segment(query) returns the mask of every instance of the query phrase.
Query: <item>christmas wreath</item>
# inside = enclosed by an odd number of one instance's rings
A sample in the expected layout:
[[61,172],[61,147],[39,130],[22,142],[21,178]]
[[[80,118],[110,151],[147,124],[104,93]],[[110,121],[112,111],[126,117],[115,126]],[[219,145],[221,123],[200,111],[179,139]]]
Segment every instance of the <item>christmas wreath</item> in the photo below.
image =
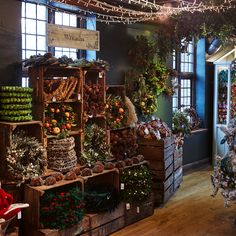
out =
[[88,125],[86,126],[84,144],[84,149],[81,154],[81,158],[82,164],[86,164],[90,166],[94,165],[97,161],[104,161],[108,159],[110,155],[109,150],[109,146],[107,143],[107,137],[106,130],[100,127],[96,124],[91,124],[93,125]]
[[84,206],[82,194],[79,188],[75,187],[64,191],[58,191],[50,190],[45,193],[42,197],[40,203],[40,221],[44,228],[57,229],[65,229],[71,227],[79,222],[83,218],[84,212]]
[[190,123],[186,114],[180,110],[175,112],[172,121],[173,119],[173,133],[179,136],[181,136],[190,135],[191,133]]
[[42,175],[47,165],[46,151],[42,144],[34,137],[28,137],[24,131],[17,131],[19,132],[13,133],[12,138],[10,142],[10,146],[7,149],[6,159],[9,172],[14,179],[17,180],[19,185],[27,180],[28,180],[37,176]]
[[152,180],[150,172],[147,166],[143,165],[135,167],[126,169],[125,169],[121,177],[121,183],[125,184],[124,185],[124,189],[121,192],[121,198],[126,202],[130,202],[128,203],[135,202],[141,202],[147,200],[150,195],[152,190],[151,187],[151,182]]
[[85,203],[85,208],[87,212],[100,212],[113,211],[118,205],[120,201],[119,200],[119,195],[118,190],[113,187],[115,186],[107,185],[100,185],[90,184],[92,185],[88,185],[85,191],[84,197]]
[[111,95],[111,94],[107,96],[106,101],[106,114],[108,127],[111,129],[114,129],[126,126],[127,118],[128,114],[128,110],[125,104],[125,103],[120,96]]
[[71,106],[61,103],[51,103],[46,107],[45,116],[45,121],[44,126],[46,129],[47,134],[50,134],[57,135],[62,132],[65,132],[71,130],[72,126],[76,126],[75,119],[76,119],[76,115]]

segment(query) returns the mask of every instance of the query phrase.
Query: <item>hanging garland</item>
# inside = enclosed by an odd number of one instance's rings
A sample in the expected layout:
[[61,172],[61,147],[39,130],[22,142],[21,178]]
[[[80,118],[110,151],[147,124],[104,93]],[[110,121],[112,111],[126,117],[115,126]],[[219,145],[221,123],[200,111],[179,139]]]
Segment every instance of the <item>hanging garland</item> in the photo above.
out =
[[50,134],[57,135],[62,132],[71,130],[72,126],[76,126],[76,122],[75,121],[76,117],[76,113],[74,112],[72,107],[69,105],[58,103],[51,103],[46,107],[45,116],[45,122],[44,126],[46,129],[47,134]]
[[67,191],[55,191],[51,190],[47,191],[42,197],[40,203],[40,221],[44,228],[57,229],[65,229],[71,227],[81,221],[83,217],[84,213],[84,206],[82,194],[79,188],[75,187]]
[[86,211],[91,213],[94,212],[96,213],[101,212],[105,212],[109,211],[110,212],[114,210],[118,205],[120,201],[119,196],[118,190],[113,187],[115,186],[107,185],[98,185],[92,184],[94,185],[88,185],[85,191],[84,195],[85,207]]
[[106,113],[107,123],[109,128],[112,129],[120,128],[126,126],[126,123],[128,114],[128,110],[125,104],[125,103],[120,96],[111,95],[111,94],[107,96],[106,101]]
[[140,166],[126,169],[125,169],[121,177],[121,183],[124,183],[124,190],[121,191],[121,198],[126,202],[130,202],[128,203],[135,202],[140,202],[144,201],[149,198],[152,190],[151,187],[151,181],[152,181],[150,172],[147,166],[143,165]]
[[150,41],[144,36],[138,36],[135,43],[133,47],[129,52],[130,59],[133,69],[127,72],[125,76],[126,85],[127,93],[132,95],[130,98],[138,110],[142,115],[150,115],[157,111],[157,99],[160,94],[164,93],[168,95],[173,95],[173,90],[168,84],[169,70],[159,61],[154,59],[156,52],[154,48],[154,44]]
[[97,125],[98,124],[93,124],[91,125],[87,125],[85,130],[84,149],[81,154],[81,159],[82,164],[86,164],[90,166],[94,165],[97,161],[103,161],[107,160],[110,156],[109,150],[109,146],[107,143],[107,135],[105,130]]
[[24,131],[20,131],[16,133],[13,133],[10,145],[7,149],[6,159],[9,173],[12,175],[13,179],[17,181],[19,185],[32,178],[42,175],[47,165],[46,151],[42,144],[38,142],[37,138],[27,136]]

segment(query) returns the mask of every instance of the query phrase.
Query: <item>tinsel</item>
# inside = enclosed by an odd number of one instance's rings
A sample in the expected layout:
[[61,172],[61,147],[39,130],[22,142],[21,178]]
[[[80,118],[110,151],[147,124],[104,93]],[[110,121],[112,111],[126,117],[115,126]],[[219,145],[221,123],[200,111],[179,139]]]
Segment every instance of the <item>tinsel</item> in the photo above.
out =
[[45,148],[43,146],[35,137],[31,137],[27,136],[25,132],[23,130],[13,133],[10,145],[7,149],[6,159],[8,166],[8,170],[12,176],[18,183],[19,185],[32,178],[42,175],[47,165],[46,152]]
[[221,130],[225,133],[225,137],[223,138],[221,142],[222,144],[226,142],[227,142],[229,150],[224,157],[216,156],[215,161],[214,171],[211,177],[212,183],[214,189],[213,190],[212,196],[214,197],[220,189],[225,202],[225,206],[228,206],[230,202],[236,202],[236,152],[235,154],[236,148],[235,150],[236,144],[236,121],[234,118],[229,124],[227,128],[222,126]]
[[151,175],[149,170],[147,166],[143,165],[139,166],[125,169],[124,170],[121,177],[121,181],[124,185],[124,189],[122,190],[121,191],[121,197],[123,201],[131,203],[132,202],[142,202],[146,200],[150,195],[152,190],[151,187]]
[[106,130],[100,127],[96,124],[91,124],[93,125],[88,125],[86,126],[84,144],[84,148],[81,154],[81,160],[83,164],[88,164],[86,165],[90,166],[94,165],[97,161],[104,161],[109,158],[110,155],[109,150],[109,146],[107,143],[107,137]]
[[115,186],[109,185],[105,185],[91,184],[93,185],[88,185],[85,191],[84,195],[85,205],[86,203],[85,208],[87,212],[102,212],[113,211],[118,205],[120,201],[118,190],[113,187]]
[[40,203],[40,221],[44,228],[57,229],[65,229],[71,227],[79,222],[83,218],[84,212],[84,206],[82,194],[79,188],[75,187],[68,190],[63,191],[59,191],[50,190],[45,193],[42,197]]

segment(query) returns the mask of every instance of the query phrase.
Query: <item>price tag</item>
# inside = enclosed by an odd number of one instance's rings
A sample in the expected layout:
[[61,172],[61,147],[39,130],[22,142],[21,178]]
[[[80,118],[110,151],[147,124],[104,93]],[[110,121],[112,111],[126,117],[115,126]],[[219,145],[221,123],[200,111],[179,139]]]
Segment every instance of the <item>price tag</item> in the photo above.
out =
[[56,98],[54,96],[52,99],[52,102],[56,102]]
[[124,183],[121,183],[120,189],[123,190],[124,190],[125,186]]
[[78,94],[78,100],[81,100],[81,96],[82,95]]
[[130,203],[126,203],[126,210],[129,210],[130,208]]
[[21,211],[19,211],[17,215],[17,219],[21,219],[22,217]]
[[103,78],[103,73],[101,72],[99,72],[99,78]]
[[137,213],[140,213],[140,209],[141,208],[137,207]]

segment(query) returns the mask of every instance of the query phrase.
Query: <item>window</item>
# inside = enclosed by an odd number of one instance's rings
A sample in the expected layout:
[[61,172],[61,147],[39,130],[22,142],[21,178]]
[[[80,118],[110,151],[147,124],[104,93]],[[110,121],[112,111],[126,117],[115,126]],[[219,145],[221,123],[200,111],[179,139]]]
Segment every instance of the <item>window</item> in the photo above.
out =
[[[54,19],[53,23],[60,25],[68,26],[73,27],[79,27],[79,22],[75,14],[70,14],[62,12],[50,10],[45,6],[34,3],[30,3],[22,2],[22,15],[21,19],[22,37],[22,60],[26,59],[33,55],[43,54],[49,50],[46,43],[46,30],[48,19]],[[86,59],[89,60],[96,59],[96,51],[83,51],[85,53],[78,53],[77,49],[69,48],[55,47],[50,49],[56,57],[60,57],[65,55],[71,58],[76,59],[77,55],[86,55]],[[96,22],[95,17],[91,16],[85,23],[85,28],[92,30],[96,30]],[[27,74],[23,70],[22,86],[28,86],[28,81]],[[80,52],[83,50],[79,50]]]
[[31,3],[27,3],[23,2],[22,5],[22,17],[21,21],[22,31],[22,59],[24,59],[28,58],[32,55],[40,54],[44,54],[47,50],[46,41],[46,34],[47,14],[46,7],[44,6],[38,5]]
[[194,46],[192,41],[185,46],[186,49],[185,52],[177,53],[178,52],[173,52],[172,56],[173,60],[173,69],[177,70],[178,74],[178,76],[174,79],[174,83],[179,85],[176,87],[175,94],[173,95],[172,102],[172,110],[174,111],[179,110],[179,109],[183,111],[185,108],[189,108],[193,106],[193,101],[194,73]]

